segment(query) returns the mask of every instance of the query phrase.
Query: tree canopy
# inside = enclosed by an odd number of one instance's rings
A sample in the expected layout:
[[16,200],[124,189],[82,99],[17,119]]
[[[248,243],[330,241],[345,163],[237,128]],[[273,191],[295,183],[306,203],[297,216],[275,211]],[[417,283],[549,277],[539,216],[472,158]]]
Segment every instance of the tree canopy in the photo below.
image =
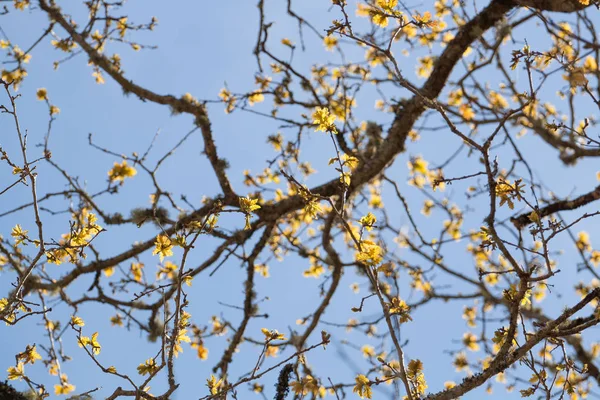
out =
[[600,98],[599,0],[440,0],[424,3],[397,0],[257,1],[238,5],[214,2],[3,0],[0,22],[1,81],[0,114],[0,308],[3,378],[29,398],[242,399],[250,398],[411,399],[504,398],[583,399],[596,394],[600,383],[599,298],[600,136],[597,131]]

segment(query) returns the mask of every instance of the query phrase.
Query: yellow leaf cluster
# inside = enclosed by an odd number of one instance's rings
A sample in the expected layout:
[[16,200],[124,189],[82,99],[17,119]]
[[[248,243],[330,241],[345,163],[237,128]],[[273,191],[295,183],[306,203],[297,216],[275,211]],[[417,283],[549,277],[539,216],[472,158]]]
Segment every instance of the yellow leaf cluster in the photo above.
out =
[[360,242],[360,249],[356,252],[355,257],[356,261],[363,263],[370,266],[375,266],[379,264],[383,259],[383,251],[381,247],[374,242],[369,240],[364,240]]
[[158,254],[161,262],[162,262],[164,258],[168,256],[172,256],[173,254],[172,247],[173,249],[173,244],[169,237],[165,235],[161,234],[156,237],[155,243],[155,248],[152,254],[154,255]]
[[355,385],[353,389],[353,393],[356,393],[361,399],[365,398],[370,399],[372,398],[372,390],[370,384],[370,380],[364,375],[360,374],[355,377]]
[[317,107],[315,111],[312,116],[313,118],[313,124],[317,125],[316,131],[330,132],[329,133],[337,134],[337,129],[334,123],[336,116],[331,114],[329,109],[325,107]]
[[130,178],[136,175],[137,173],[136,169],[128,164],[126,160],[123,160],[120,164],[115,162],[112,169],[108,171],[109,181],[112,182],[123,182],[125,178]]

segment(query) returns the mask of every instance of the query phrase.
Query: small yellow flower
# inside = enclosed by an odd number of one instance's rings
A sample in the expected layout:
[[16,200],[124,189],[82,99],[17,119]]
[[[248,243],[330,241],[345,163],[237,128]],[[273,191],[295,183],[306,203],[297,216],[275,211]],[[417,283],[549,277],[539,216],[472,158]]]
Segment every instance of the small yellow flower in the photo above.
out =
[[227,105],[227,106],[225,110],[226,113],[231,113],[234,109],[237,101],[236,97],[232,95],[230,91],[225,88],[224,88],[220,90],[219,96]]
[[286,340],[286,338],[284,334],[280,333],[276,330],[269,330],[265,328],[262,328],[261,331],[265,336],[265,341],[269,342],[273,340]]
[[266,350],[265,351],[265,357],[277,357],[279,351],[279,347],[273,346],[267,346]]
[[116,314],[110,318],[111,325],[114,326],[123,326],[123,319],[121,315],[120,314]]
[[119,30],[119,35],[122,39],[125,35],[128,28],[127,23],[127,17],[122,17],[124,18],[120,18],[117,23],[117,30]]
[[330,109],[326,108],[317,107],[315,111],[312,116],[314,121],[313,120],[313,124],[318,125],[315,131],[319,131],[337,133],[337,129],[334,124],[336,116],[330,114]]
[[26,240],[28,239],[28,230],[23,230],[21,226],[18,224],[13,228],[12,229],[11,236],[16,239],[15,240],[15,245],[18,245],[22,243]]
[[22,379],[24,375],[24,364],[20,362],[14,367],[9,367],[7,371],[8,373],[8,377],[7,375],[8,380],[13,380]]
[[490,100],[490,104],[492,108],[499,109],[504,109],[508,107],[509,105],[508,101],[501,95],[498,93],[494,91],[490,91],[489,96]]
[[209,389],[212,395],[219,393],[223,384],[223,379],[219,379],[217,382],[217,379],[213,376],[215,375],[211,375],[210,379],[207,379],[207,386]]
[[368,265],[374,266],[380,263],[383,259],[382,250],[380,246],[373,242],[369,240],[362,240],[361,243],[361,250],[356,253],[355,257],[356,261],[364,263]]
[[435,21],[432,21],[432,16],[430,12],[426,11],[423,15],[417,14],[413,16],[414,20],[416,21],[418,25],[423,25],[431,28],[437,26],[439,22]]
[[173,245],[171,240],[166,235],[162,235],[162,234],[157,236],[155,243],[155,248],[153,251],[152,255],[159,254],[160,261],[162,262],[165,257],[174,255],[172,249]]
[[255,382],[252,387],[253,392],[258,393],[262,393],[264,389],[264,385],[260,385],[260,384]]
[[136,262],[132,263],[130,269],[133,276],[133,279],[137,282],[141,282],[142,280],[142,272],[144,265],[145,264],[139,263],[134,263]]
[[61,383],[60,385],[54,385],[55,393],[57,395],[66,395],[70,393],[75,390],[75,386],[69,383],[67,379],[67,375],[63,373],[60,377]]
[[36,360],[40,360],[42,359],[41,355],[37,352],[36,347],[36,345],[31,346],[27,344],[25,351],[17,355],[17,359],[25,364],[34,364]]
[[145,363],[141,364],[137,367],[137,370],[140,375],[153,374],[158,368],[154,359],[146,359]]
[[[58,40],[53,40],[51,41],[51,45],[62,51],[66,52],[70,52],[77,47],[77,44],[70,38],[66,38],[68,39]],[[55,69],[57,68],[57,64],[55,64]]]
[[304,271],[303,274],[304,277],[310,277],[317,278],[324,273],[325,273],[325,269],[322,265],[317,263],[310,266],[310,268]]
[[248,197],[239,197],[239,201],[240,209],[244,212],[248,213],[252,212],[261,208],[261,207],[258,203],[259,199],[251,199]]
[[580,67],[573,67],[567,70],[568,73],[563,75],[563,79],[569,82],[571,88],[581,87],[585,87],[589,83],[586,77],[584,68]]
[[97,84],[104,84],[105,82],[105,80],[100,71],[96,71],[91,75],[94,77]]
[[365,398],[370,399],[372,398],[372,390],[370,386],[370,382],[368,378],[364,375],[360,374],[355,379],[356,384],[353,389],[353,393],[356,393],[361,399]]
[[64,384],[58,385],[59,384],[54,385],[55,393],[57,395],[66,395],[70,393],[75,390],[75,386],[69,383]]
[[252,199],[248,197],[239,197],[239,204],[241,211],[245,213],[245,225],[244,229],[246,230],[251,229],[250,220],[250,213],[261,208],[258,204],[259,199]]
[[110,182],[123,181],[127,177],[134,177],[137,173],[136,169],[128,165],[127,161],[123,160],[121,164],[115,162],[113,167],[108,173]]
[[254,271],[266,278],[267,278],[270,276],[269,272],[269,268],[268,265],[258,264],[257,263],[254,267]]
[[82,336],[78,339],[78,343],[79,347],[84,347],[90,345],[92,349],[92,351],[94,355],[98,355],[100,353],[101,347],[97,339],[98,335],[98,332],[94,332],[96,333],[93,333],[91,338],[86,336]]
[[600,251],[596,250],[593,250],[591,256],[590,261],[596,268],[599,264],[600,266]]
[[208,358],[209,350],[201,344],[200,345],[196,344],[192,344],[192,347],[196,347],[197,351],[198,358],[202,360],[207,360]]
[[576,245],[579,250],[584,251],[588,251],[591,249],[590,238],[589,240],[589,235],[586,231],[582,231],[578,233],[578,238],[576,242]]
[[413,359],[408,363],[406,373],[407,378],[414,388],[419,398],[423,394],[428,387],[423,372],[423,363],[417,359]]
[[51,362],[48,369],[48,373],[53,376],[58,376],[58,366],[55,361]]
[[359,222],[363,227],[369,231],[373,229],[374,224],[376,223],[377,219],[370,211],[369,213],[364,216],[360,218]]
[[478,351],[480,347],[479,346],[477,342],[477,337],[473,334],[468,332],[463,335],[463,339],[462,341],[463,343],[469,350],[474,351]]
[[418,60],[417,72],[417,76],[421,78],[428,78],[430,74],[433,69],[435,59],[431,56],[425,56],[423,57],[419,57]]
[[434,203],[432,200],[428,199],[424,202],[423,208],[421,211],[422,214],[426,216],[430,216],[431,215],[431,211],[434,207]]
[[294,381],[290,382],[290,386],[296,395],[300,395],[304,397],[310,393],[315,397],[312,398],[316,398],[319,392],[319,388],[318,383],[312,376],[308,375],[304,377],[299,381]]
[[418,157],[412,158],[407,164],[411,174],[419,173],[425,175],[427,175],[428,171],[428,162],[419,156]]
[[181,345],[181,342],[186,342],[190,344],[191,340],[187,335],[187,330],[185,329],[180,329],[177,334],[176,339],[175,337],[174,354],[177,358],[179,353],[183,352],[183,349]]
[[13,50],[13,54],[16,60],[20,62],[27,63],[29,63],[31,56],[30,54],[25,54],[25,52],[17,46],[14,46],[12,50]]
[[338,39],[334,36],[330,35],[324,38],[323,42],[327,51],[333,51],[335,47],[338,43]]
[[367,358],[374,357],[376,353],[374,347],[369,345],[364,345],[363,347],[362,345],[361,351],[364,357]]
[[177,275],[178,266],[170,261],[166,261],[163,266],[159,266],[159,270],[156,274],[156,279],[159,280],[164,278],[165,277],[169,279],[174,279]]
[[344,172],[340,174],[340,181],[345,187],[349,187],[351,183],[351,174],[347,172]]
[[311,199],[305,204],[304,210],[305,214],[311,218],[309,219],[315,219],[322,210],[322,209],[317,199]]
[[477,315],[475,307],[469,307],[465,306],[463,312],[463,316],[461,317],[467,321],[468,326],[472,327],[476,327],[475,321],[476,315]]
[[248,95],[248,102],[250,106],[252,106],[256,103],[259,103],[264,101],[264,97],[263,93],[259,91],[255,91]]
[[41,101],[46,100],[48,100],[47,94],[47,90],[44,88],[39,88],[36,93],[37,99]]
[[466,354],[463,352],[459,352],[455,357],[453,361],[453,364],[457,372],[459,372],[463,370],[468,370],[469,366],[468,360]]
[[398,315],[400,323],[404,323],[410,321],[412,321],[412,317],[409,315],[410,307],[405,301],[399,298],[395,297],[391,299],[391,303],[387,303],[389,309],[389,313],[393,315]]

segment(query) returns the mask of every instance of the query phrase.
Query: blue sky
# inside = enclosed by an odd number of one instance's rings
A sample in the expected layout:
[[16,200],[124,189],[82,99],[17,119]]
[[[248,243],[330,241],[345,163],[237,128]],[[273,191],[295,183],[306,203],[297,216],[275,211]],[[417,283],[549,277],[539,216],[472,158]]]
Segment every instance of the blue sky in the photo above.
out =
[[[38,87],[47,87],[51,102],[62,110],[54,126],[50,147],[55,161],[78,179],[91,193],[106,188],[107,172],[118,159],[91,148],[87,143],[90,132],[97,144],[123,154],[145,151],[155,133],[160,131],[151,159],[156,159],[193,127],[190,116],[175,116],[165,107],[139,101],[135,96],[123,96],[119,87],[108,78],[106,84],[97,86],[84,56],[77,57],[53,71],[52,62],[63,57],[46,40],[33,52],[28,77],[20,89],[19,114],[32,145],[41,142],[46,128],[46,105],[34,99]],[[139,43],[159,46],[156,50],[134,52],[124,45],[116,45],[128,77],[156,92],[178,96],[188,92],[200,99],[214,99],[225,84],[234,92],[253,91],[256,62],[252,52],[256,42],[258,12],[254,2],[218,2],[137,0],[128,2],[122,13],[141,23],[157,15],[159,24],[155,32],[131,35]],[[457,350],[466,325],[460,316],[464,303],[433,304],[420,309],[412,322],[401,329],[408,356],[423,360],[430,391],[442,389],[444,381],[462,379],[464,374],[455,373],[446,350]],[[245,194],[242,170],[261,171],[273,153],[265,138],[281,130],[273,120],[242,112],[226,115],[221,104],[208,107],[218,150],[230,163],[229,175],[238,194]],[[262,326],[288,332],[298,318],[311,312],[319,300],[318,282],[301,277],[307,261],[291,257],[282,263],[271,262],[271,279],[257,278],[257,292],[269,298],[261,303],[261,312],[269,314],[269,320],[253,319],[247,335],[260,339]],[[84,306],[79,313],[86,321],[86,335],[98,330],[103,347],[100,360],[134,376],[137,365],[154,354],[158,348],[135,329],[111,328],[108,319],[115,311],[99,306]],[[216,195],[218,188],[209,164],[201,154],[204,145],[198,131],[164,166],[158,176],[163,188],[199,206],[202,196]],[[212,315],[221,313],[236,324],[242,313],[217,303],[242,304],[244,272],[236,262],[226,262],[214,276],[197,278],[189,292],[193,322],[206,325]],[[554,152],[529,133],[519,142],[526,156],[535,161],[535,173],[559,195],[587,192],[596,184],[595,173],[600,169],[593,160],[579,163],[576,167],[564,168]],[[334,343],[325,351],[318,349],[308,354],[308,361],[320,375],[348,383],[369,368],[358,351],[342,341],[368,345],[363,336],[338,330],[333,335]],[[223,340],[208,339],[209,359],[201,362],[188,346],[177,361],[176,372],[181,385],[173,399],[192,399],[206,394],[205,381],[222,350]],[[62,338],[66,352],[74,359],[62,366],[79,393],[101,386],[96,398],[108,395],[120,382],[102,374],[77,346],[73,332],[67,331]],[[403,185],[407,175],[406,160],[419,153],[433,164],[442,160],[461,143],[445,129],[421,133],[422,139],[399,156],[389,173]],[[0,346],[0,372],[14,364],[14,354],[32,343],[44,344],[40,319],[29,318],[15,327],[0,326],[0,336],[6,345]],[[25,49],[46,27],[47,19],[38,9],[0,16],[0,28],[10,40]],[[133,207],[148,206],[151,187],[148,177],[141,173],[123,185],[118,196],[104,196],[100,203],[109,212],[126,212]],[[348,308],[358,305],[367,285],[351,272],[346,274],[324,320],[343,324],[353,315]],[[311,186],[335,176],[327,162],[334,155],[329,138],[319,133],[306,135],[303,155],[319,173],[308,181]],[[134,240],[145,240],[155,234],[153,227],[112,229],[97,239],[98,247],[110,254],[129,248]],[[276,21],[271,31],[273,47],[280,55],[288,51],[278,40],[286,36],[298,44],[297,25],[285,15],[284,3],[267,0],[268,20]],[[570,290],[574,282],[589,276],[575,277],[575,265],[559,257],[562,274],[551,282],[563,297],[554,297],[545,303],[552,315],[576,299]],[[295,10],[322,32],[338,14],[330,11],[329,2],[313,0],[295,3]],[[307,52],[295,51],[295,61],[307,71],[311,63],[336,60],[309,31],[305,31]],[[366,88],[358,97],[358,117],[389,124],[391,117],[376,111],[373,105],[378,96],[373,88]],[[525,39],[533,46],[548,43],[543,31],[532,22],[527,28],[515,31],[506,52],[522,47]],[[39,193],[65,189],[65,181],[47,165],[39,165]],[[253,367],[257,350],[243,343],[231,371],[233,378]],[[1,219],[0,233],[7,237],[16,222],[33,232],[31,209]],[[454,244],[446,259],[452,265],[464,265],[464,270],[476,275],[463,241]],[[0,144],[10,153],[16,151],[16,135],[8,117],[0,116]],[[28,188],[20,186],[1,198],[0,213],[29,200]],[[57,238],[68,229],[68,217],[44,215],[49,235]],[[190,265],[196,265],[211,254],[214,242],[204,237],[191,256]],[[50,388],[56,383],[39,364],[27,368],[27,373]],[[445,175],[459,176],[474,170],[473,160],[451,165]],[[409,224],[398,203],[384,196],[391,216],[405,225]],[[482,224],[483,209],[476,210],[466,218],[465,227],[476,229]],[[414,81],[414,58],[398,55],[404,72]],[[85,292],[92,280],[85,278],[66,290],[69,296]],[[425,197],[405,185],[415,214]],[[459,203],[467,186],[458,182],[446,190]],[[0,273],[0,298],[9,288],[13,275]],[[509,395],[498,385],[490,398],[520,398],[519,392]],[[51,319],[63,319],[70,311],[60,304],[52,310]],[[379,311],[374,302],[368,304],[361,318],[376,316]],[[269,399],[277,376],[272,374],[263,381]],[[580,225],[594,237],[600,232],[590,219]],[[150,275],[157,261],[147,253],[142,258]],[[12,182],[10,168],[0,167],[0,182]],[[159,393],[166,386],[161,378],[151,383],[153,393]],[[409,4],[422,11],[432,10],[432,2]],[[49,272],[59,277],[67,266],[49,266]],[[556,245],[572,252],[572,245],[565,236]],[[362,283],[360,295],[353,294],[349,287],[352,282]],[[240,398],[260,398],[241,386]],[[79,6],[71,10],[78,21],[86,18]],[[50,208],[65,209],[65,201],[47,202]],[[484,391],[479,389],[464,397],[478,400]],[[424,216],[416,215],[419,225],[428,223]],[[40,149],[30,145],[32,158]],[[351,57],[362,57],[354,50],[348,52]],[[509,155],[498,151],[500,162]],[[287,352],[265,365],[282,360]],[[243,223],[225,218],[225,224]],[[376,388],[374,399],[384,398]],[[395,249],[410,260],[406,250]],[[345,351],[352,362],[339,356]],[[592,111],[584,106],[582,115]],[[549,85],[550,93],[559,88]]]

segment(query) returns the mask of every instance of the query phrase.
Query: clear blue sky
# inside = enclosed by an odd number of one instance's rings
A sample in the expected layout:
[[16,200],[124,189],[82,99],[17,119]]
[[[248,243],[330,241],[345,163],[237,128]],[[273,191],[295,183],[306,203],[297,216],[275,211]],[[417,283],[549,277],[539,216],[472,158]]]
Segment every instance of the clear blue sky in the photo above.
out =
[[[107,173],[116,159],[87,146],[88,134],[93,133],[95,142],[120,153],[143,152],[159,129],[154,160],[193,127],[190,116],[172,116],[167,108],[139,101],[135,96],[126,97],[109,78],[104,86],[95,84],[85,56],[79,56],[53,71],[52,62],[63,57],[45,40],[33,53],[26,80],[20,89],[19,114],[23,125],[28,131],[30,144],[41,143],[46,127],[46,105],[35,100],[36,88],[47,87],[51,102],[62,109],[53,129],[50,147],[55,161],[76,177],[93,193],[105,187]],[[135,41],[158,46],[158,50],[131,51],[126,45],[114,48],[122,55],[125,75],[157,93],[179,95],[188,92],[200,99],[214,99],[225,84],[235,93],[253,90],[256,62],[252,52],[257,38],[258,12],[254,1],[220,2],[138,0],[129,2],[123,11],[132,21],[145,22],[156,15],[160,22],[154,33],[134,34]],[[440,390],[446,380],[460,381],[465,374],[456,373],[445,350],[456,350],[467,327],[459,315],[465,303],[433,304],[420,309],[402,331],[408,357],[422,359],[430,391]],[[270,298],[261,303],[261,312],[270,314],[269,320],[254,319],[246,333],[260,340],[262,326],[288,333],[297,318],[311,313],[319,299],[318,281],[302,278],[302,271],[308,267],[306,261],[291,257],[282,263],[271,262],[271,279],[257,278],[257,293]],[[218,149],[231,165],[229,173],[236,192],[245,194],[242,170],[261,171],[272,154],[265,137],[278,131],[278,125],[269,119],[242,112],[226,115],[221,104],[208,107]],[[135,329],[111,328],[108,319],[115,312],[104,307],[86,306],[79,311],[86,321],[86,335],[98,330],[103,348],[99,360],[135,377],[137,365],[157,352],[157,348]],[[192,320],[199,325],[207,324],[212,315],[222,313],[235,324],[242,312],[217,305],[221,302],[240,306],[245,272],[235,261],[229,261],[212,277],[202,276],[196,279],[190,294]],[[203,147],[201,136],[197,133],[164,167],[158,176],[164,189],[173,192],[176,198],[184,193],[193,204],[199,204],[203,195],[212,196],[218,189],[209,164],[201,154]],[[529,133],[519,142],[526,156],[535,160],[536,174],[560,195],[587,191],[594,186],[598,164],[588,160],[568,169],[558,162],[555,152]],[[339,331],[326,351],[318,349],[308,355],[308,362],[323,376],[348,383],[369,367],[358,351],[340,341],[368,344],[361,335]],[[390,172],[403,185],[415,214],[424,200],[420,193],[404,184],[407,176],[406,162],[411,155],[421,154],[433,164],[444,159],[461,143],[446,130],[421,132],[422,140],[399,157]],[[222,352],[223,340],[208,340],[209,360],[200,362],[188,345],[177,361],[176,372],[181,385],[173,399],[194,399],[206,394],[205,381]],[[73,331],[63,334],[64,351],[74,359],[62,366],[79,393],[101,386],[96,398],[105,396],[124,383],[103,375],[77,345]],[[29,318],[15,327],[0,326],[0,372],[15,364],[13,355],[32,343],[45,344],[40,319]],[[37,9],[0,16],[0,27],[11,41],[26,49],[46,27],[47,18]],[[324,320],[344,324],[366,290],[365,280],[349,272],[345,276]],[[136,178],[127,181],[117,196],[103,196],[101,205],[110,212],[127,212],[130,208],[149,205],[150,180],[140,172]],[[589,280],[589,276],[575,277],[575,262],[569,262],[573,245],[566,239],[557,244],[570,251],[558,259],[562,274],[551,282],[562,297],[547,301],[552,315],[575,299],[570,290],[578,279]],[[313,185],[335,176],[326,162],[334,155],[328,138],[316,132],[305,137],[304,155],[319,172],[306,183]],[[145,240],[155,234],[152,228],[112,228],[97,239],[97,246],[109,255],[128,248],[134,240]],[[284,1],[267,0],[268,20],[276,22],[271,31],[274,49],[282,54],[287,50],[278,43],[285,36],[298,43],[296,24],[285,16]],[[322,32],[339,13],[330,11],[328,0],[298,1],[294,8]],[[310,32],[306,31],[307,52],[296,51],[295,58],[306,72],[310,64],[337,60]],[[373,107],[378,95],[369,87],[358,98],[358,117],[388,124],[392,116],[379,113]],[[516,44],[507,44],[507,52],[522,47],[525,38],[533,46],[547,42],[542,31],[533,24],[512,34]],[[39,193],[62,190],[66,182],[46,165],[39,166]],[[250,369],[256,360],[256,348],[242,344],[231,371],[232,379]],[[7,237],[16,222],[33,232],[32,212],[28,210],[0,219],[0,233]],[[465,251],[466,241],[460,241],[446,259],[475,276],[473,263]],[[27,187],[18,187],[0,198],[0,213],[30,199]],[[9,118],[0,116],[0,144],[10,152],[16,150],[16,136]],[[49,235],[56,238],[68,229],[67,216],[44,216]],[[39,363],[26,369],[28,374],[51,389],[56,382]],[[191,256],[191,266],[200,263],[213,249],[210,239],[203,239]],[[472,172],[475,162],[455,163],[446,172],[447,177]],[[399,203],[384,196],[390,206],[389,213],[404,225],[408,223]],[[480,228],[483,212],[475,210],[465,221],[465,230]],[[446,194],[460,203],[467,185],[458,183],[448,188]],[[414,73],[414,58],[398,55],[407,76],[417,82]],[[66,294],[77,295],[86,290],[91,280],[83,279],[68,289]],[[593,245],[600,231],[592,221],[584,221],[580,227],[590,232]],[[495,386],[494,399],[520,398],[519,392],[508,395],[501,386]],[[0,272],[0,298],[15,276]],[[0,165],[0,187],[12,180],[11,169]],[[69,310],[60,305],[53,310],[50,318],[64,320]],[[275,373],[263,380],[268,398],[272,398]],[[148,253],[141,257],[150,275],[157,261]],[[363,319],[380,313],[374,303],[367,304]],[[433,2],[407,4],[421,11],[433,10]],[[68,266],[48,265],[48,272],[59,277]],[[161,378],[150,384],[156,395],[166,386]],[[239,399],[260,398],[241,386]],[[361,282],[362,293],[354,295],[349,287],[352,282]],[[65,201],[48,203],[52,209],[65,209]],[[77,20],[85,20],[81,7],[72,9]],[[482,388],[467,395],[466,399],[482,398]],[[385,398],[384,391],[375,390],[375,399]],[[40,149],[30,145],[31,157]],[[427,220],[418,214],[417,221],[423,225]],[[265,365],[279,361],[287,352]],[[319,341],[318,334],[309,343]]]

